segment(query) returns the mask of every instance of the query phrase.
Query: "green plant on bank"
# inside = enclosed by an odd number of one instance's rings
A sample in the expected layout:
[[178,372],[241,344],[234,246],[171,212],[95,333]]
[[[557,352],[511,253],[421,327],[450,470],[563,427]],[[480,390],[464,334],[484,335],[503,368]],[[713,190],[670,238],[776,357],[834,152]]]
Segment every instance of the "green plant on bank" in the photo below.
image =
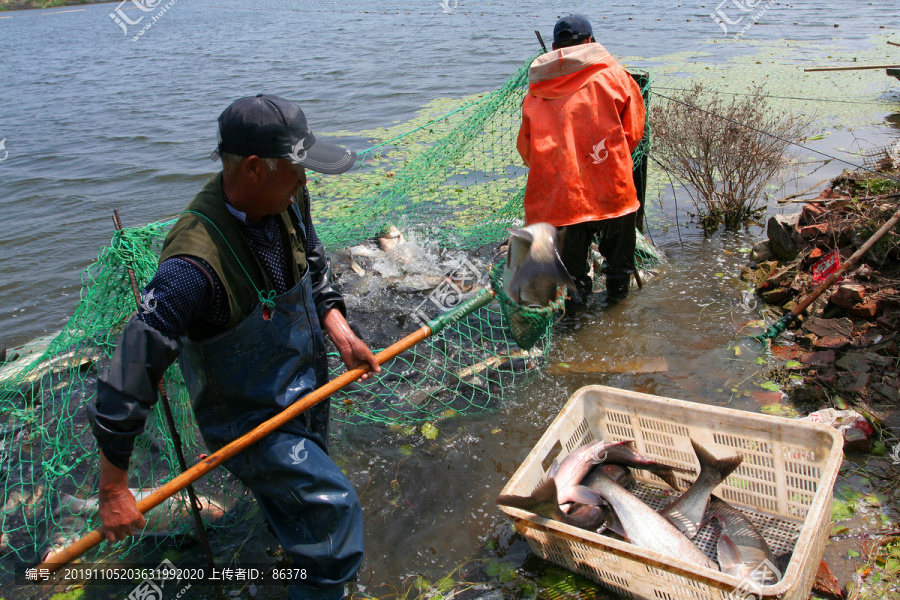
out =
[[858,580],[851,580],[847,585],[847,598],[853,600],[871,600],[900,597],[897,591],[900,587],[900,538],[893,536],[883,538],[872,544],[865,561],[857,570]]
[[867,181],[868,190],[870,195],[877,195],[894,194],[900,192],[900,182],[893,179],[887,179],[875,178]]
[[743,223],[758,217],[765,209],[765,189],[775,176],[791,165],[790,142],[801,139],[812,119],[775,108],[765,94],[763,85],[752,86],[746,95],[721,94],[696,83],[691,88],[676,93],[667,101],[657,101],[651,110],[650,122],[654,135],[654,153],[661,166],[687,188],[692,189],[691,199],[697,210],[697,217],[706,234],[710,234],[723,224],[726,230],[737,230]]

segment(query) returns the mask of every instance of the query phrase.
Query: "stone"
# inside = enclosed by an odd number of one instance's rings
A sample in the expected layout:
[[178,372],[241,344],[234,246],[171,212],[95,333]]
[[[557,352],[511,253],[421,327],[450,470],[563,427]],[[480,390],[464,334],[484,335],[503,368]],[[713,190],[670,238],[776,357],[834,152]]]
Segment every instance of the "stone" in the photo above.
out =
[[845,282],[840,284],[837,289],[831,297],[831,302],[836,305],[845,308],[850,308],[862,302],[866,295],[866,290],[864,286],[857,283]]
[[831,336],[841,336],[849,338],[852,334],[853,323],[849,318],[831,319],[824,319],[816,317],[810,317],[804,321],[803,329],[820,337]]
[[753,245],[750,254],[750,260],[758,263],[773,260],[777,258],[772,248],[769,240],[763,240]]
[[792,238],[792,230],[799,220],[800,213],[797,213],[789,219],[782,215],[775,215],[770,218],[767,225],[767,235],[771,244],[772,250],[779,259],[785,261],[791,261],[795,259],[799,252],[799,248]]
[[883,383],[876,383],[871,386],[871,389],[885,399],[894,404],[900,403],[900,393],[895,388]]
[[814,224],[826,213],[825,209],[821,206],[817,204],[807,203],[802,210],[800,220],[799,222],[804,225]]
[[823,258],[827,253],[826,251],[818,247],[811,249],[811,250],[803,260],[803,265],[806,269],[815,264]]
[[772,272],[767,278],[764,285],[764,289],[770,289],[780,287],[789,287],[794,281],[798,274],[798,272],[795,265],[789,265]]
[[875,317],[878,311],[878,305],[873,299],[869,298],[865,300],[865,301],[847,309],[847,314],[852,317],[857,318],[863,318],[870,319]]
[[794,404],[804,404],[818,406],[827,403],[828,399],[827,395],[824,389],[817,385],[813,385],[807,386],[805,385],[794,389],[791,393]]
[[826,223],[821,223],[819,224],[815,224],[803,226],[797,230],[801,238],[806,239],[812,239],[821,236],[827,235],[830,229],[829,225]]
[[881,327],[887,330],[892,332],[897,330],[900,320],[897,313],[885,313],[877,319],[876,323]]
[[778,288],[765,290],[761,294],[763,300],[769,304],[776,305],[781,303],[791,296],[791,292],[788,288],[780,287]]
[[871,450],[871,444],[867,435],[863,432],[855,428],[847,431],[844,435],[844,446],[843,448],[845,453],[860,454],[868,454]]
[[811,365],[822,364],[830,364],[835,362],[836,355],[833,350],[824,350],[805,354],[800,357],[800,363]]
[[849,352],[836,361],[835,364],[841,370],[862,373],[870,372],[871,366],[865,354],[866,353],[856,352]]
[[866,391],[869,377],[866,373],[847,372],[839,375],[835,383],[837,390],[846,393],[852,393],[858,395],[864,395]]
[[818,350],[839,349],[847,348],[851,346],[851,341],[846,337],[837,335],[835,336],[828,336],[820,337],[813,343],[813,347]]

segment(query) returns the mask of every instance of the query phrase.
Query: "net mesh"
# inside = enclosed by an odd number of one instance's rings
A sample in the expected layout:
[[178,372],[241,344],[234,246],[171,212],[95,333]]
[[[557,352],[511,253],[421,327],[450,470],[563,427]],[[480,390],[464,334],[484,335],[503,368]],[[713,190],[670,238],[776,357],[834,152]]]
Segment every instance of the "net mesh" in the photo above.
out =
[[[99,460],[83,406],[93,399],[98,372],[111,357],[117,335],[136,308],[127,270],[132,267],[139,287],[153,277],[162,243],[174,220],[119,231],[82,275],[82,296],[71,318],[59,334],[14,350],[0,372],[0,479],[4,501],[0,514],[0,574],[6,583],[15,561],[33,561],[51,544],[56,550],[100,525],[95,515]],[[330,251],[373,239],[390,223],[443,247],[458,250],[480,248],[503,240],[510,226],[520,226],[526,173],[515,146],[530,59],[498,90],[361,153],[358,173],[325,181],[310,180],[319,236]],[[351,386],[332,397],[333,419],[341,428],[360,422],[377,422],[411,429],[436,420],[496,408],[508,392],[543,365],[560,301],[548,309],[523,313],[506,301],[485,306],[398,356],[378,377]],[[155,488],[178,474],[177,459],[158,403],[136,445],[131,464],[131,481],[146,489]],[[415,297],[414,319],[408,319],[404,333],[490,284],[483,262],[462,260],[432,289]],[[247,504],[245,489],[221,468],[194,483],[199,494],[220,511],[205,511],[212,527],[228,527],[228,519],[213,519]],[[188,464],[193,464],[205,450],[195,425],[180,371],[175,365],[166,373],[165,382]],[[176,534],[191,529],[185,493],[160,506],[144,533]],[[155,548],[147,537],[115,546],[117,556],[141,557]],[[639,265],[654,266],[656,254],[641,240],[638,253]],[[649,146],[649,136],[634,155],[638,166]],[[344,369],[334,357],[329,360],[333,375]],[[104,543],[93,556],[110,553]],[[376,340],[373,345],[384,345],[397,339]],[[649,101],[649,78],[645,78],[645,96]]]

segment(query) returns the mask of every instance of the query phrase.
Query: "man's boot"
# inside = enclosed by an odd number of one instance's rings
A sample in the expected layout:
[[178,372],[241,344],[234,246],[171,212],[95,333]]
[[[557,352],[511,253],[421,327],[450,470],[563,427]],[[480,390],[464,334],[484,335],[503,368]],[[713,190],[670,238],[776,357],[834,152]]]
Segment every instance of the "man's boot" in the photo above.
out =
[[631,274],[623,276],[607,276],[607,305],[613,305],[619,303],[626,299],[629,293]]

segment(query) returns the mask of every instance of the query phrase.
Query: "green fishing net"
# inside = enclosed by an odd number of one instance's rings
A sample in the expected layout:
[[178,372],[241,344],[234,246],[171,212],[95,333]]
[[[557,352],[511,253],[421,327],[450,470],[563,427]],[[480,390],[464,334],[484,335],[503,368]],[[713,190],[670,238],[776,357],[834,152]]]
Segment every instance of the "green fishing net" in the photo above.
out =
[[[57,549],[100,525],[89,504],[97,489],[99,465],[96,444],[85,415],[85,405],[93,400],[99,370],[107,364],[120,330],[137,308],[127,271],[131,267],[141,288],[153,277],[162,243],[174,220],[119,231],[82,275],[81,299],[66,326],[56,335],[14,350],[0,372],[0,483],[4,497],[0,515],[0,582],[8,582],[14,563],[35,560],[51,540]],[[361,153],[359,169],[341,178],[309,177],[318,234],[330,252],[374,238],[388,222],[444,248],[467,251],[503,241],[510,227],[522,226],[525,171],[515,147],[522,102],[527,89],[527,61],[499,90],[471,100],[439,117],[416,121],[411,129]],[[449,417],[494,409],[514,389],[544,365],[560,301],[546,310],[530,311],[515,307],[501,293],[498,300],[468,315],[400,355],[377,376],[332,396],[333,418],[338,428],[371,421],[409,430]],[[137,441],[129,479],[138,488],[156,488],[179,472],[172,442],[159,403]],[[193,464],[205,452],[178,367],[171,367],[164,379],[188,464]],[[227,512],[226,518],[210,523],[211,527],[228,527],[231,514],[248,493],[222,468],[194,483],[198,493]],[[490,283],[482,267],[478,278],[449,276],[421,301],[435,311],[448,310]],[[93,556],[108,555],[137,559],[153,551],[156,545],[147,537],[110,547],[102,545]],[[169,534],[189,531],[190,520],[173,516]],[[157,509],[184,512],[186,496]],[[656,255],[648,244],[637,253],[640,260],[653,261]],[[648,146],[647,140],[634,156],[639,166]],[[329,361],[335,375],[344,369],[337,359]],[[367,340],[374,348],[397,340]]]

